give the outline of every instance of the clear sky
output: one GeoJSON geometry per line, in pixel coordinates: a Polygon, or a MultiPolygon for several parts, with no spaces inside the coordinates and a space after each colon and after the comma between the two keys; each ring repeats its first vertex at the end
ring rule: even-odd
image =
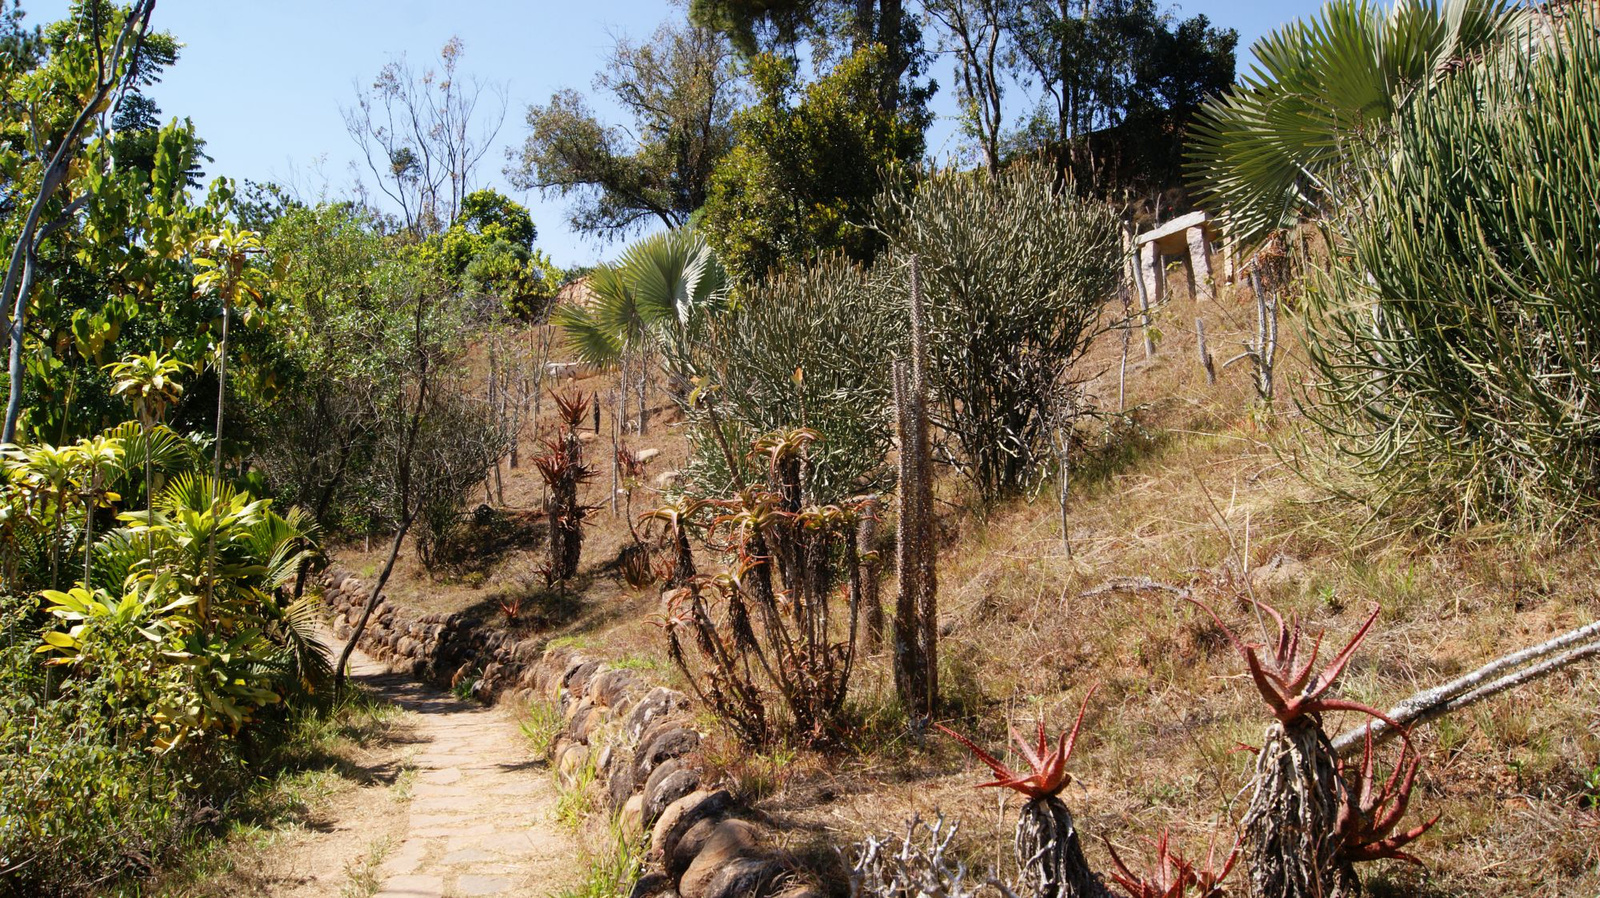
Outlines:
{"type": "MultiPolygon", "coordinates": [[[[667,18],[684,15],[679,7],[663,0],[271,0],[158,0],[152,23],[185,44],[181,58],[151,94],[166,115],[192,118],[213,159],[207,174],[290,184],[307,194],[348,192],[357,151],[345,128],[339,108],[353,104],[357,84],[367,84],[385,63],[402,53],[417,66],[436,60],[440,47],[454,34],[465,44],[458,71],[504,87],[508,103],[504,126],[482,169],[484,184],[504,191],[529,205],[539,229],[539,244],[561,266],[598,261],[617,250],[569,231],[563,202],[513,190],[502,175],[506,148],[519,147],[526,133],[523,114],[530,103],[544,103],[556,89],[571,87],[587,93],[616,36],[644,38],[667,18]]],[[[1206,14],[1216,24],[1240,32],[1240,70],[1248,66],[1248,44],[1274,27],[1314,11],[1321,0],[1190,0],[1175,6],[1180,15],[1206,14]]],[[[953,133],[949,64],[944,60],[933,74],[942,86],[934,108],[941,116],[929,138],[929,151],[942,156],[958,150],[953,133]]],[[[23,0],[32,24],[63,17],[67,0],[23,0]]],[[[590,94],[592,106],[615,124],[627,123],[603,97],[590,94]]]]}

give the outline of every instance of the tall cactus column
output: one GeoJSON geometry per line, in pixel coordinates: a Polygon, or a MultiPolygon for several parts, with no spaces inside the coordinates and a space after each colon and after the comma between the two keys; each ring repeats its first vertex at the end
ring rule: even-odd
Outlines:
{"type": "Polygon", "coordinates": [[[910,264],[910,359],[895,362],[893,372],[899,452],[897,559],[898,588],[894,634],[894,652],[897,689],[909,715],[915,718],[929,719],[937,703],[937,592],[932,508],[931,457],[928,422],[924,306],[918,263],[914,256],[910,264]]]}

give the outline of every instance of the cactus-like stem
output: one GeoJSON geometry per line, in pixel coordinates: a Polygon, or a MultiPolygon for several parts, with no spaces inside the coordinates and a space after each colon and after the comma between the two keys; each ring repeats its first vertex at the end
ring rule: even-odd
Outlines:
{"type": "Polygon", "coordinates": [[[1360,894],[1360,884],[1351,868],[1337,859],[1338,840],[1337,823],[1340,808],[1347,800],[1347,786],[1339,775],[1337,755],[1315,719],[1307,717],[1288,725],[1273,723],[1257,756],[1253,795],[1243,825],[1252,898],[1349,898],[1360,894]]]}
{"type": "Polygon", "coordinates": [[[1015,844],[1016,858],[1022,874],[1021,881],[1024,893],[1041,898],[1109,898],[1109,893],[1100,880],[1091,870],[1083,853],[1072,816],[1065,803],[1055,796],[1043,796],[1027,803],[1023,808],[1018,821],[1015,844]]]}
{"type": "Polygon", "coordinates": [[[937,592],[932,508],[931,459],[928,421],[924,308],[917,259],[911,259],[910,323],[911,327],[911,359],[894,365],[893,375],[899,442],[898,528],[897,551],[898,590],[894,639],[896,680],[902,702],[913,718],[930,718],[937,703],[937,592]]]}

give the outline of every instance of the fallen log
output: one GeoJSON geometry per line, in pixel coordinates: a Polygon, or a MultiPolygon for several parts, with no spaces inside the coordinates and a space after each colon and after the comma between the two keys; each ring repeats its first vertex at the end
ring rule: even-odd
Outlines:
{"type": "MultiPolygon", "coordinates": [[[[1600,620],[1566,632],[1538,645],[1503,656],[1461,677],[1409,697],[1386,712],[1391,721],[1408,728],[1432,720],[1527,683],[1586,659],[1600,657],[1600,620]]],[[[1376,743],[1395,736],[1395,728],[1385,721],[1376,720],[1345,731],[1333,741],[1334,750],[1344,757],[1360,749],[1369,726],[1376,743]]]]}

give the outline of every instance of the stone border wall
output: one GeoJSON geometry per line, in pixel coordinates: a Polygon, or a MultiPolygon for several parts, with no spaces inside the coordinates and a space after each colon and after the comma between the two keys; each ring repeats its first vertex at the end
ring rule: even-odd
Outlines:
{"type": "MultiPolygon", "coordinates": [[[[547,758],[561,783],[569,788],[592,768],[596,782],[603,787],[603,812],[618,815],[624,830],[638,838],[649,832],[648,869],[633,891],[634,898],[656,895],[697,898],[819,898],[821,892],[804,882],[792,857],[772,846],[771,834],[726,790],[707,782],[696,754],[704,735],[694,727],[690,700],[683,693],[646,682],[632,671],[611,668],[570,648],[543,649],[543,639],[512,640],[509,634],[481,628],[462,615],[415,614],[380,599],[358,647],[393,668],[441,686],[453,686],[472,671],[480,671],[471,691],[483,701],[548,702],[560,709],[564,722],[547,758]]],[[[324,576],[324,602],[332,613],[335,637],[348,639],[371,585],[337,568],[324,576]]]]}

